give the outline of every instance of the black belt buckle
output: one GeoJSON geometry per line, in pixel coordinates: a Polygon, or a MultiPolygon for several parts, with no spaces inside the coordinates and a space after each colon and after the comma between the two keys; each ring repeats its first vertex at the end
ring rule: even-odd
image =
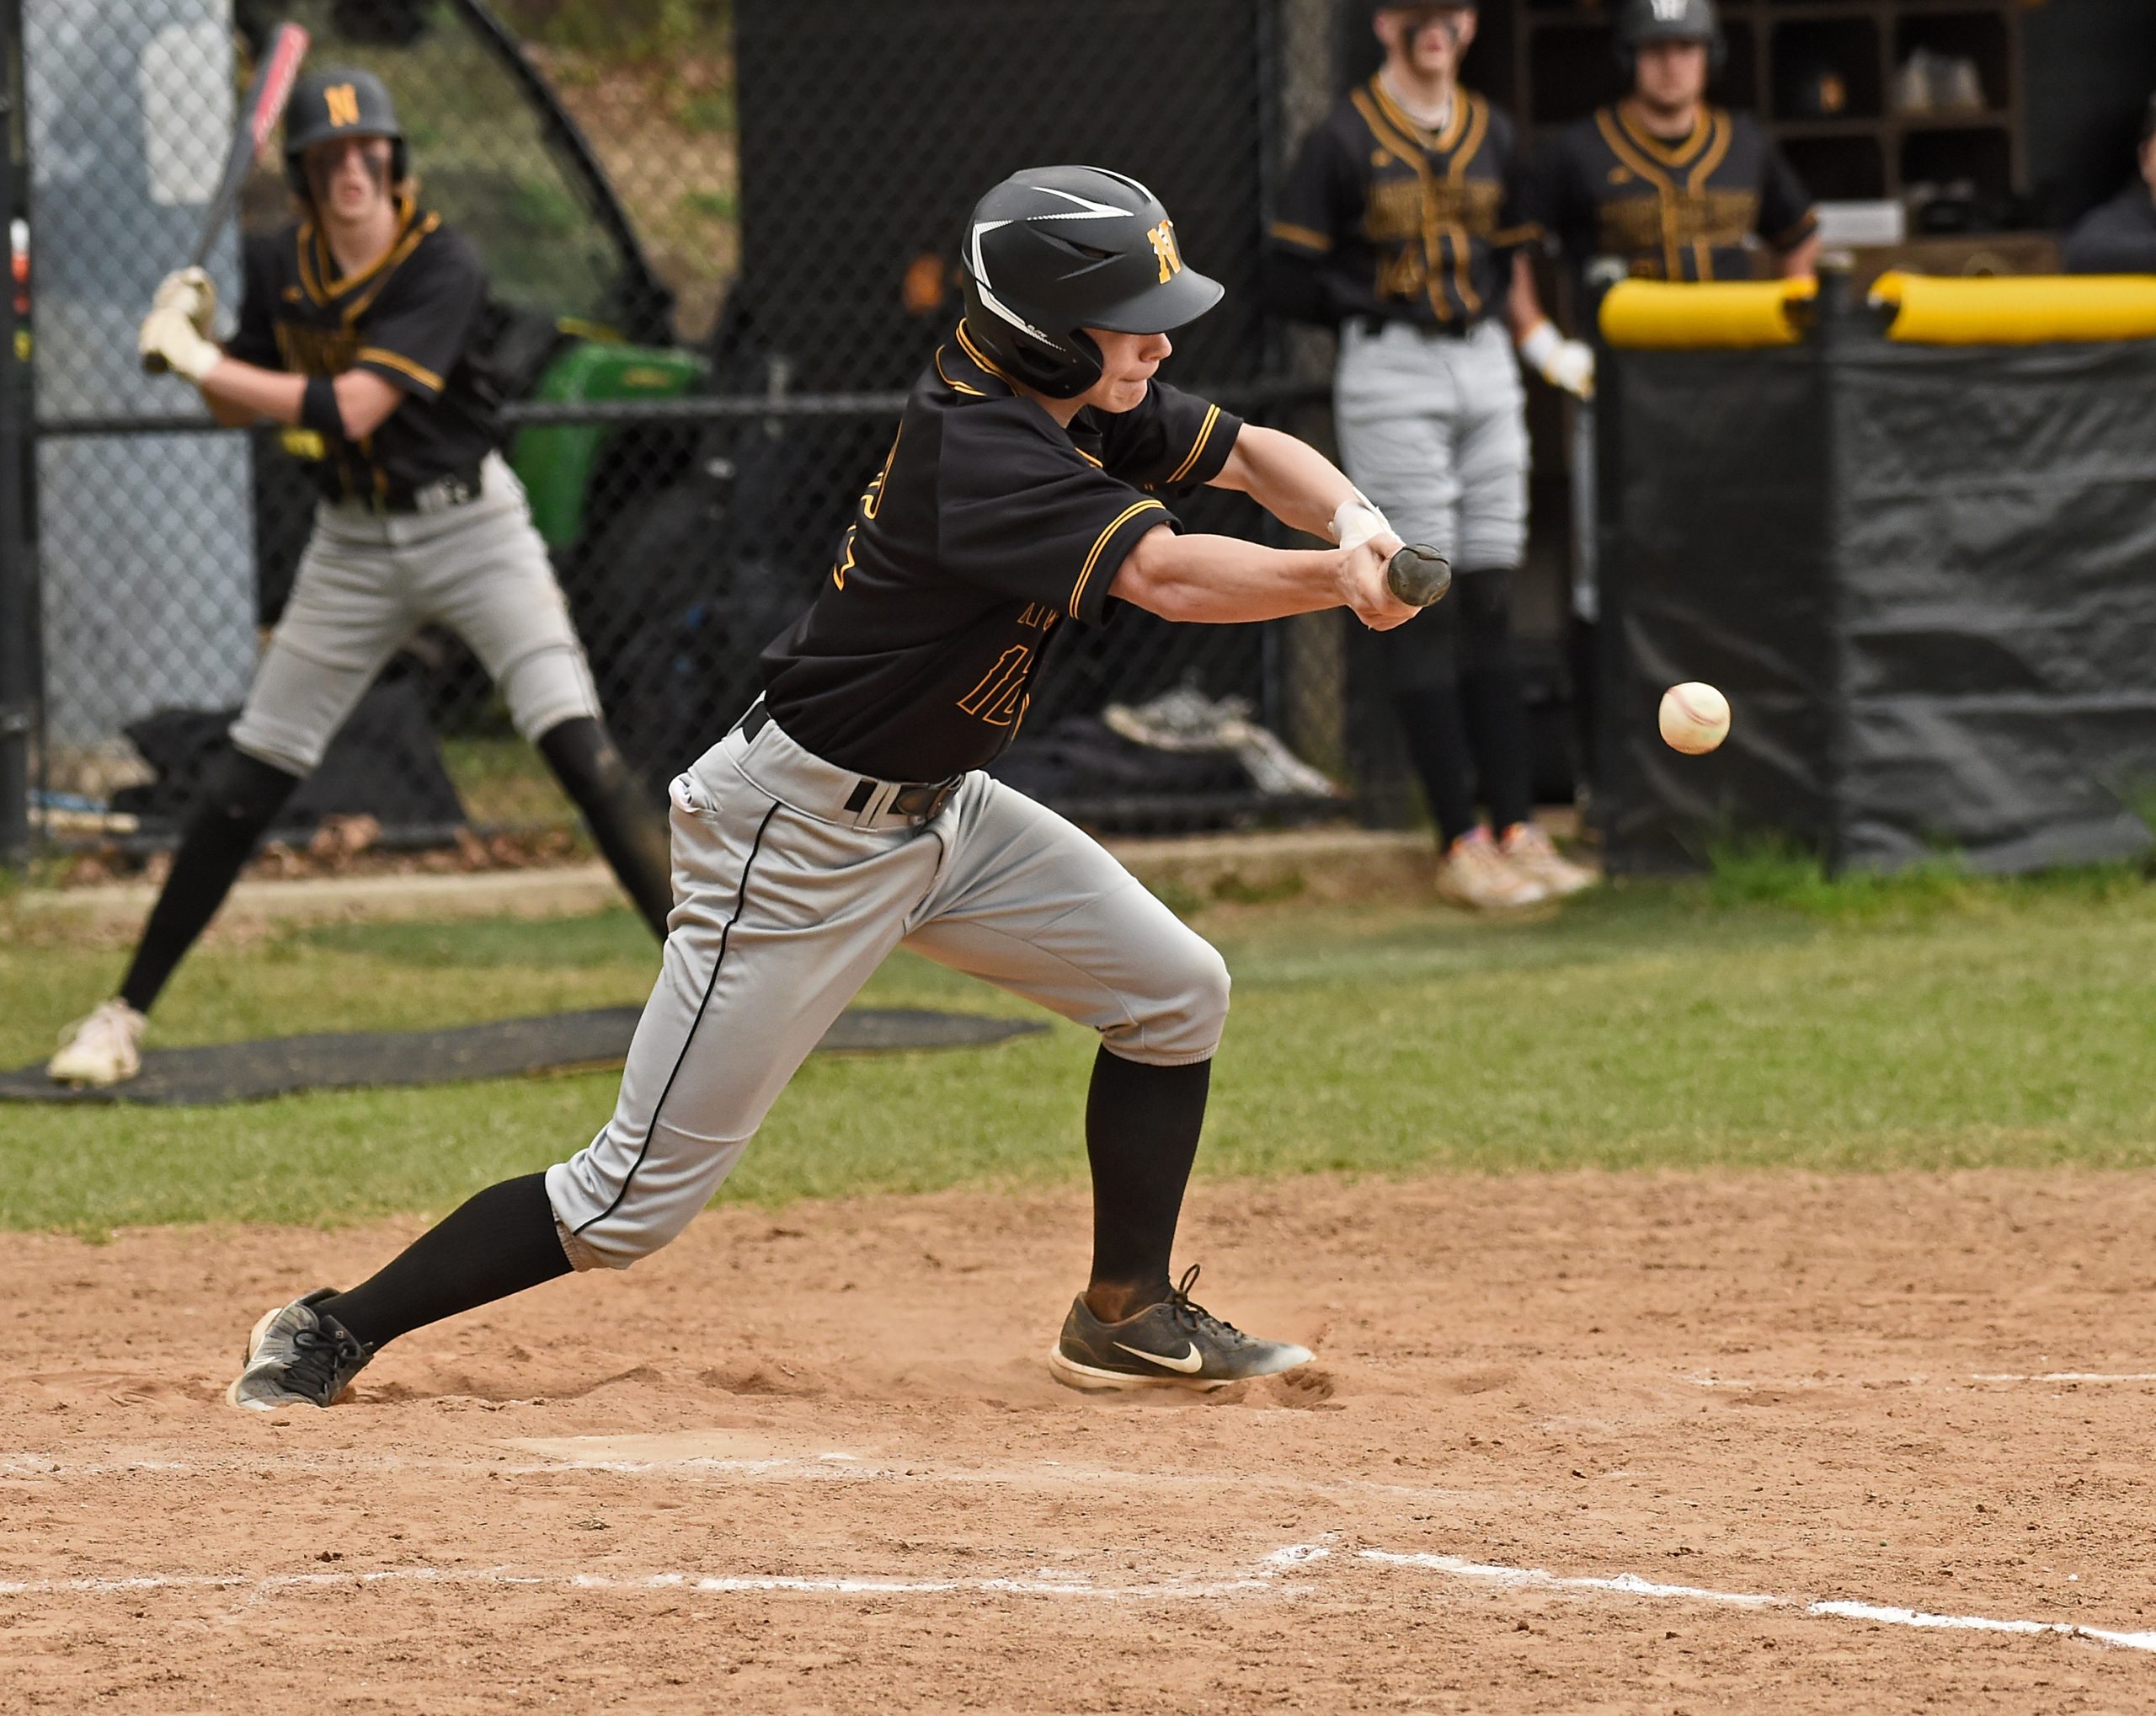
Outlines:
{"type": "Polygon", "coordinates": [[[952,780],[938,783],[908,785],[894,795],[889,807],[891,811],[919,821],[926,821],[937,815],[958,789],[958,781],[952,780]]]}
{"type": "MultiPolygon", "coordinates": [[[[947,804],[962,783],[963,776],[940,783],[900,785],[887,800],[879,814],[899,815],[917,822],[932,819],[947,804]]],[[[857,814],[866,811],[883,784],[872,778],[861,777],[844,805],[848,812],[857,814]]]]}

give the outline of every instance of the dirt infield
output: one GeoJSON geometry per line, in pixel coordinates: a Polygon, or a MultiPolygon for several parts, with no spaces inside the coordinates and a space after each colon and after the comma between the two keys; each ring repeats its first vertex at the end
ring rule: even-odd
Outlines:
{"type": "Polygon", "coordinates": [[[572,1280],[391,1348],[336,1412],[255,1419],[220,1403],[245,1325],[295,1287],[354,1278],[410,1231],[149,1231],[96,1247],[60,1237],[10,1237],[0,1293],[0,1707],[11,1710],[946,1709],[2065,1709],[2156,1707],[2156,1596],[2148,1582],[2151,1402],[2156,1402],[2156,1184],[2125,1176],[1979,1173],[1943,1178],[1581,1177],[1201,1186],[1186,1239],[1215,1309],[1317,1349],[1312,1373],[1228,1398],[1103,1401],[1059,1390],[1039,1364],[1083,1259],[1082,1200],[957,1195],[712,1212],[672,1250],[626,1276],[572,1280]]]}

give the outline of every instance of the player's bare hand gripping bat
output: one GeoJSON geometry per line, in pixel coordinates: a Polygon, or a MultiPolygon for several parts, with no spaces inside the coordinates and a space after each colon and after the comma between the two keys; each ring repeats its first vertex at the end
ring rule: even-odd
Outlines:
{"type": "MultiPolygon", "coordinates": [[[[240,193],[256,157],[282,116],[311,40],[306,29],[287,22],[278,25],[259,61],[243,104],[222,179],[205,212],[204,223],[186,266],[199,268],[237,206],[240,193]]],[[[146,354],[142,361],[145,372],[162,374],[168,366],[155,354],[146,354]]]]}
{"type": "Polygon", "coordinates": [[[1404,604],[1419,608],[1433,605],[1445,596],[1452,580],[1449,564],[1433,547],[1409,543],[1396,550],[1387,564],[1387,585],[1393,596],[1404,604]]]}

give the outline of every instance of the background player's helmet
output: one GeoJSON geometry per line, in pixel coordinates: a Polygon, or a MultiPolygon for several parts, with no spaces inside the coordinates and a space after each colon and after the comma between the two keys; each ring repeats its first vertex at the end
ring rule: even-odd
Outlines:
{"type": "Polygon", "coordinates": [[[1026,169],[1001,182],[981,200],[969,219],[962,245],[966,327],[974,341],[1006,375],[1054,398],[1075,398],[1101,378],[1102,355],[1086,327],[1132,333],[1165,333],[1186,324],[1210,309],[1224,294],[1219,284],[1182,264],[1171,222],[1160,202],[1143,184],[1115,173],[1082,165],[1026,169]]]}
{"type": "Polygon", "coordinates": [[[403,179],[408,172],[405,138],[387,88],[375,73],[357,68],[336,68],[311,72],[298,82],[289,101],[285,120],[284,156],[287,181],[302,196],[312,195],[302,161],[307,147],[336,137],[382,136],[392,141],[392,184],[403,179]]]}
{"type": "Polygon", "coordinates": [[[1627,0],[1616,31],[1615,45],[1618,60],[1628,81],[1636,76],[1638,50],[1646,44],[1666,41],[1696,41],[1708,45],[1710,70],[1718,73],[1726,60],[1726,45],[1712,0],[1627,0]]]}

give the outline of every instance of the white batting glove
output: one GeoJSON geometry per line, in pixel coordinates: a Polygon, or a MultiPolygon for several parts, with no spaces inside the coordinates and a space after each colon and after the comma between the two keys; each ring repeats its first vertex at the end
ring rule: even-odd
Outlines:
{"type": "Polygon", "coordinates": [[[1342,548],[1352,549],[1378,536],[1392,534],[1390,526],[1376,506],[1358,491],[1348,500],[1340,504],[1328,527],[1328,535],[1342,548]]]}
{"type": "Polygon", "coordinates": [[[200,334],[209,336],[216,307],[216,288],[206,271],[197,265],[168,273],[159,284],[152,298],[153,310],[179,308],[184,313],[200,334]]]}
{"type": "Polygon", "coordinates": [[[202,334],[183,307],[177,305],[152,310],[141,325],[137,346],[143,357],[158,357],[171,372],[198,385],[224,357],[219,347],[202,334]]]}
{"type": "Polygon", "coordinates": [[[1582,341],[1563,337],[1552,322],[1539,322],[1517,345],[1521,360],[1551,384],[1585,401],[1594,395],[1596,361],[1593,348],[1582,341]]]}

